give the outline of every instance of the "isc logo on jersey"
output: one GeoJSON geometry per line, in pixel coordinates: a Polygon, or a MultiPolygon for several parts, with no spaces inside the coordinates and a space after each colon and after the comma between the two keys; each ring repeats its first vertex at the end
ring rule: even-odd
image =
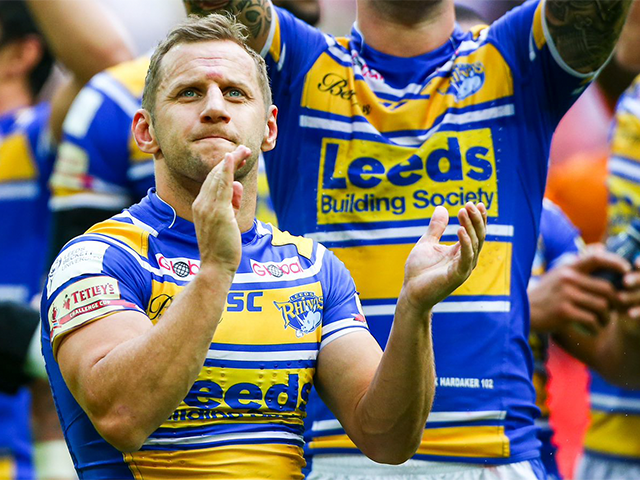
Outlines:
{"type": "Polygon", "coordinates": [[[485,129],[456,132],[439,132],[431,136],[427,142],[415,148],[361,140],[356,142],[334,139],[325,139],[323,143],[318,189],[318,224],[328,224],[422,219],[430,217],[436,206],[445,206],[453,216],[467,202],[483,202],[487,208],[490,216],[498,216],[496,161],[491,130],[485,129]]]}

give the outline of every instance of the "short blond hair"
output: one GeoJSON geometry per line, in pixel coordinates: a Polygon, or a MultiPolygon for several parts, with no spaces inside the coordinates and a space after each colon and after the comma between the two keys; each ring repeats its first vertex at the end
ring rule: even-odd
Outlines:
{"type": "Polygon", "coordinates": [[[172,29],[167,36],[156,48],[151,58],[149,68],[146,76],[142,99],[142,107],[153,115],[155,105],[157,90],[162,79],[161,64],[164,57],[176,45],[211,41],[231,41],[237,44],[247,52],[255,64],[258,83],[262,92],[264,102],[267,109],[272,104],[272,96],[266,66],[264,59],[247,45],[248,32],[245,26],[229,15],[212,14],[205,17],[192,15],[172,29]]]}

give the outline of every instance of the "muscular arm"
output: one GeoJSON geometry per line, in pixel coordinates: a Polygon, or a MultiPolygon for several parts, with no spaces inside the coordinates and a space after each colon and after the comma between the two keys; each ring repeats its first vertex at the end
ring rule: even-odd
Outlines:
{"type": "Polygon", "coordinates": [[[459,233],[460,244],[448,248],[438,243],[447,223],[446,213],[434,213],[427,233],[412,250],[405,267],[405,280],[398,300],[392,330],[383,355],[372,337],[358,333],[343,337],[326,346],[320,353],[318,360],[317,379],[318,392],[335,414],[351,439],[368,456],[376,462],[397,464],[405,461],[415,452],[421,441],[426,420],[431,408],[435,391],[435,371],[431,332],[431,311],[434,305],[446,297],[466,279],[477,262],[478,255],[484,241],[486,229],[486,209],[468,206],[459,215],[460,223],[465,229],[459,233]],[[450,256],[458,247],[459,261],[455,265],[450,263],[450,256]]]}
{"type": "Polygon", "coordinates": [[[630,11],[628,20],[622,32],[617,49],[617,61],[624,67],[634,71],[640,69],[640,2],[634,1],[630,11]]]}
{"type": "Polygon", "coordinates": [[[633,0],[547,0],[545,13],[548,27],[554,43],[562,59],[573,69],[582,73],[590,73],[596,71],[606,62],[614,48],[624,25],[626,16],[633,0]]]}
{"type": "Polygon", "coordinates": [[[152,432],[157,429],[179,405],[195,381],[201,369],[224,308],[227,295],[240,260],[241,250],[240,232],[233,211],[239,204],[241,195],[233,180],[233,172],[247,156],[246,149],[229,155],[211,171],[193,205],[193,212],[201,258],[201,267],[197,275],[172,303],[156,326],[144,314],[133,311],[119,312],[78,329],[62,340],[57,357],[61,372],[68,387],[101,435],[120,451],[137,451],[152,432]]]}

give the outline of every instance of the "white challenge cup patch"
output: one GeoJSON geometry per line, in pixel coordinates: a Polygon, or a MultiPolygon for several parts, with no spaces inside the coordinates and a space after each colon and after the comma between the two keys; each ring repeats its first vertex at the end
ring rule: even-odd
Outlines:
{"type": "Polygon", "coordinates": [[[123,309],[129,303],[121,299],[119,286],[117,280],[106,276],[98,276],[83,279],[67,287],[59,293],[49,308],[47,316],[49,322],[52,339],[61,333],[75,328],[85,322],[114,311],[123,309]]]}
{"type": "Polygon", "coordinates": [[[52,266],[48,275],[47,284],[47,298],[61,286],[68,281],[75,277],[88,274],[97,274],[102,273],[104,256],[106,251],[110,246],[106,243],[94,241],[86,241],[73,245],[64,251],[57,257],[52,266]]]}

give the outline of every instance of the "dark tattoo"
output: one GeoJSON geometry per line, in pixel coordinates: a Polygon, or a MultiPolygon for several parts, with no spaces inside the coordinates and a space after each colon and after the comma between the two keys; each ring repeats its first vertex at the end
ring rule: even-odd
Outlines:
{"type": "Polygon", "coordinates": [[[624,22],[632,0],[547,0],[546,5],[546,17],[551,35],[559,53],[564,61],[571,67],[580,72],[587,73],[595,71],[603,65],[610,55],[624,26],[624,22]]]}
{"type": "Polygon", "coordinates": [[[236,16],[240,22],[244,24],[248,30],[252,40],[267,37],[271,26],[272,18],[272,13],[268,0],[232,0],[225,2],[218,0],[184,0],[188,12],[196,15],[205,16],[213,12],[221,13],[226,11],[236,16]]]}

